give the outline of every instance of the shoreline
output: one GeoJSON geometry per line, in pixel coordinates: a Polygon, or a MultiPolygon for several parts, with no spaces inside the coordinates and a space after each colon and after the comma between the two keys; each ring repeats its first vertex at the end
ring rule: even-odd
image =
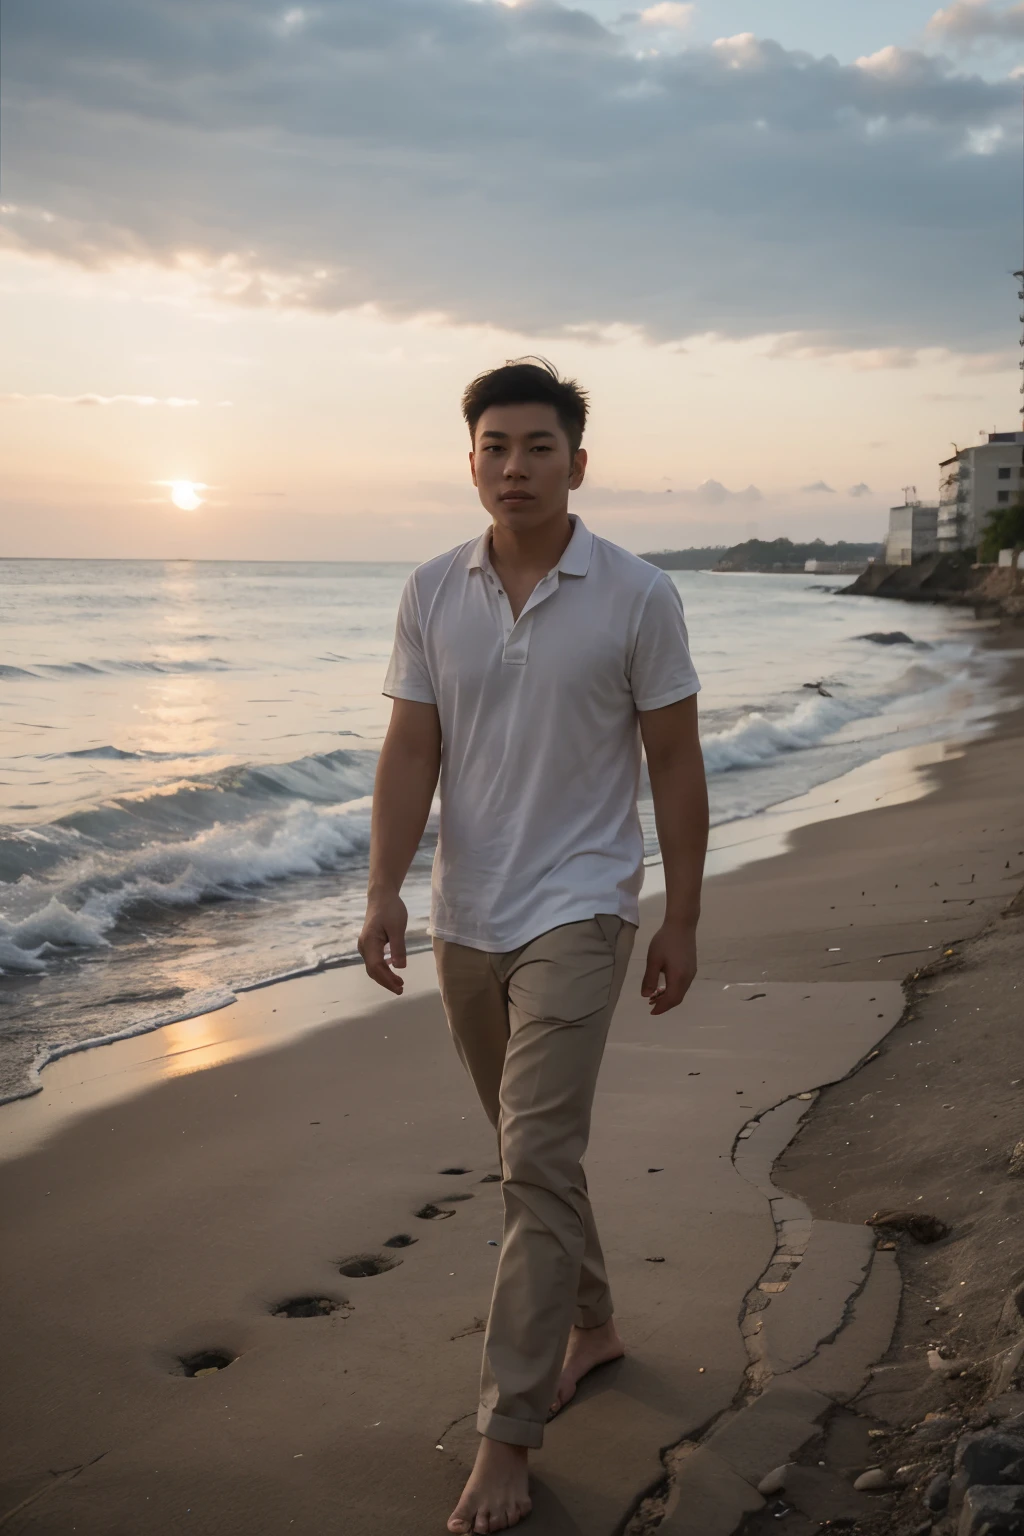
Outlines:
{"type": "MultiPolygon", "coordinates": [[[[184,1071],[206,1070],[251,1053],[277,1049],[310,1029],[331,1028],[392,1001],[381,989],[342,979],[350,972],[361,976],[361,959],[356,954],[234,988],[185,1014],[141,1022],[120,1033],[76,1041],[52,1049],[33,1065],[32,1082],[23,1093],[0,1099],[0,1161],[19,1156],[66,1123],[179,1074],[171,1064],[180,1060],[184,1071]],[[332,977],[339,995],[328,1002],[342,1011],[326,1022],[318,1020],[295,1029],[279,1023],[276,1034],[270,1019],[323,1013],[320,989],[311,995],[291,991],[297,984],[332,977]],[[241,1006],[254,995],[272,991],[278,1000],[275,1007],[241,1006]],[[149,1036],[164,1037],[167,1048],[154,1051],[149,1036]],[[69,1058],[89,1058],[78,1065],[69,1058]]],[[[896,748],[808,791],[748,816],[711,828],[704,883],[786,853],[796,832],[831,820],[860,814],[881,804],[897,805],[928,796],[934,790],[933,769],[958,757],[997,727],[1002,714],[1024,706],[1024,667],[1018,688],[1007,688],[981,727],[967,735],[896,748]]],[[[419,996],[436,986],[429,938],[416,933],[409,944],[405,996],[419,996]]],[[[641,913],[662,894],[661,862],[646,859],[641,913]]]]}
{"type": "MultiPolygon", "coordinates": [[[[79,1085],[88,1102],[74,1109],[75,1117],[120,1096],[115,1089],[90,1095],[90,1081],[125,1074],[124,1093],[136,1093],[166,1075],[157,1069],[152,1051],[131,1048],[150,1035],[167,1038],[166,1058],[204,1049],[193,1036],[222,1047],[212,1060],[197,1061],[196,1069],[232,1059],[250,1049],[265,1050],[296,1036],[293,1029],[283,1029],[276,1040],[265,1018],[250,1045],[227,1050],[228,1042],[241,1040],[233,1025],[243,1011],[239,1004],[253,994],[360,968],[358,954],[345,954],[305,967],[292,968],[281,974],[193,994],[193,1002],[184,1013],[173,1010],[133,1023],[123,1030],[58,1044],[37,1055],[23,1091],[0,1097],[0,1159],[19,1155],[19,1148],[35,1144],[60,1123],[60,1113],[47,1108],[45,1129],[24,1123],[18,1107],[38,1103],[50,1091],[69,1103],[69,1090],[79,1085]],[[110,1051],[114,1058],[57,1071],[69,1059],[110,1051]],[[207,1024],[214,1014],[230,1013],[222,1028],[207,1024]],[[179,1038],[185,1025],[194,1025],[183,1044],[179,1038]],[[140,1078],[143,1060],[152,1070],[140,1078]]],[[[981,640],[986,651],[1010,653],[1007,669],[993,681],[984,719],[957,734],[908,746],[897,746],[806,791],[747,815],[711,826],[705,882],[785,852],[800,829],[882,805],[902,803],[933,792],[932,770],[998,729],[1004,714],[1024,705],[1024,665],[1013,664],[1024,657],[1017,635],[1002,629],[989,631],[981,640]]],[[[641,905],[657,898],[661,890],[661,863],[656,857],[647,857],[641,905]]],[[[408,946],[407,990],[419,956],[431,954],[430,938],[420,929],[413,929],[408,946]]],[[[346,987],[342,999],[347,1008],[374,1008],[378,1000],[346,987]]],[[[343,1022],[347,1011],[333,1022],[343,1022]]]]}
{"type": "MultiPolygon", "coordinates": [[[[200,848],[193,873],[189,845],[143,845],[140,877],[137,850],[108,869],[111,892],[95,898],[70,863],[68,895],[57,881],[57,905],[34,932],[33,944],[50,939],[57,949],[40,951],[39,976],[3,980],[5,1000],[11,1004],[0,1109],[39,1093],[56,1060],[153,1032],[234,1004],[243,991],[359,962],[353,950],[363,893],[352,869],[305,886],[301,879],[259,886],[264,860],[259,829],[228,838],[227,892],[217,890],[218,871],[200,848]],[[199,905],[195,913],[134,912],[133,882],[169,858],[170,873],[181,860],[182,906],[199,905]],[[96,902],[104,914],[83,920],[86,944],[112,944],[110,953],[61,950],[79,907],[90,914],[96,902]],[[241,835],[241,854],[230,852],[241,835]]],[[[716,826],[711,846],[733,850],[710,861],[708,876],[745,858],[763,857],[770,844],[761,832],[833,813],[821,801],[839,775],[837,794],[846,798],[858,781],[847,782],[843,767],[876,752],[895,765],[903,740],[923,741],[938,731],[956,729],[956,740],[972,736],[980,718],[1002,708],[1001,658],[986,625],[940,620],[942,636],[963,639],[945,663],[919,655],[930,643],[891,654],[879,671],[868,645],[850,662],[858,672],[860,706],[846,711],[841,687],[833,704],[799,688],[806,659],[798,659],[794,694],[780,708],[737,720],[705,725],[716,817],[733,818],[716,826]],[[874,693],[862,673],[893,680],[894,665],[902,685],[874,693]],[[821,773],[831,777],[804,794],[799,791],[821,773]]],[[[410,898],[415,930],[425,927],[424,870],[417,868],[410,898]]],[[[333,837],[330,807],[311,816],[317,836],[333,837]]],[[[273,822],[271,843],[280,838],[290,860],[296,838],[273,822]]],[[[9,891],[11,912],[21,920],[27,907],[20,890],[9,891]]],[[[640,808],[649,848],[654,840],[648,800],[640,808]]],[[[49,894],[45,881],[26,903],[34,911],[49,894]]],[[[847,641],[858,620],[832,617],[847,641]]],[[[655,869],[649,868],[648,891],[655,890],[655,869]]],[[[930,621],[919,625],[923,637],[936,626],[930,621]]],[[[148,825],[150,792],[146,790],[144,826],[148,825]]],[[[305,831],[297,840],[300,854],[308,839],[305,831]]],[[[774,685],[761,679],[771,700],[774,685]]]]}
{"type": "MultiPolygon", "coordinates": [[[[425,955],[396,1003],[353,966],[262,989],[206,1020],[217,1034],[201,1040],[193,1020],[168,1057],[143,1036],[116,1049],[136,1049],[139,1091],[124,1095],[121,1068],[94,1080],[111,1097],[54,1122],[34,1147],[0,1164],[7,1254],[1,1300],[10,1328],[0,1482],[13,1536],[107,1536],[113,1530],[245,1536],[254,1529],[370,1534],[394,1523],[410,1536],[440,1533],[471,1459],[480,1338],[501,1230],[493,1138],[454,1055],[425,955]],[[284,1302],[319,1297],[334,1310],[299,1323],[277,1314],[284,1302]],[[181,1361],[219,1351],[224,1369],[190,1380],[181,1361]]],[[[880,1047],[904,1013],[903,979],[923,958],[980,925],[1005,904],[1007,847],[1024,848],[1020,779],[1024,710],[1018,704],[962,750],[922,767],[917,795],[899,799],[891,782],[860,783],[861,804],[794,828],[764,826],[765,858],[733,847],[706,887],[700,977],[682,1010],[654,1021],[638,998],[643,936],[620,1004],[598,1092],[588,1170],[629,1355],[585,1383],[534,1459],[537,1536],[639,1533],[654,1500],[659,1536],[721,1536],[763,1503],[755,1483],[790,1452],[758,1467],[754,1452],[794,1429],[796,1392],[810,1426],[865,1379],[896,1319],[891,1279],[856,1222],[806,1220],[804,1207],[770,1186],[770,1165],[824,1084],[846,1082],[880,1047]]],[[[54,1075],[105,1056],[96,1050],[53,1064],[54,1075]]]]}

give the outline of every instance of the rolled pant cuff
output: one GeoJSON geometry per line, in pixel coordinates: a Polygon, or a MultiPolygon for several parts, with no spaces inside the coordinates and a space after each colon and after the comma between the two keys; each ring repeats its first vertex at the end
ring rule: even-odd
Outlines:
{"type": "Polygon", "coordinates": [[[610,1320],[614,1313],[614,1308],[610,1298],[598,1308],[578,1308],[575,1315],[575,1325],[582,1329],[590,1329],[602,1326],[610,1320]]]}
{"type": "Polygon", "coordinates": [[[536,1449],[542,1447],[544,1426],[542,1423],[503,1416],[481,1406],[477,1418],[477,1429],[480,1434],[494,1440],[513,1445],[536,1449]]]}

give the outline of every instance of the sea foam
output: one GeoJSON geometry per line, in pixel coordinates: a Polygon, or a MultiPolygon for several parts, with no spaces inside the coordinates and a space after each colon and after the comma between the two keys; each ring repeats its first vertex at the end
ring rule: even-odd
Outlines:
{"type": "Polygon", "coordinates": [[[267,813],[241,825],[214,826],[187,840],[157,843],[125,853],[94,851],[66,862],[43,880],[25,876],[4,894],[8,916],[0,919],[0,968],[38,969],[42,957],[60,950],[107,947],[109,934],[125,916],[144,908],[169,910],[196,906],[205,901],[230,899],[275,881],[319,875],[337,870],[356,857],[365,857],[369,847],[371,800],[367,796],[330,811],[303,803],[291,804],[278,813],[267,813]]]}

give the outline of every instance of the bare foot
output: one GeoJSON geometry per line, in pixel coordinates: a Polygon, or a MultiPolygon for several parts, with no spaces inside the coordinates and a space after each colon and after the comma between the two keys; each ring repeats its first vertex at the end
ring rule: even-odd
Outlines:
{"type": "Polygon", "coordinates": [[[447,1523],[448,1532],[463,1536],[500,1532],[513,1528],[530,1513],[532,1506],[528,1491],[528,1450],[482,1436],[473,1470],[457,1506],[447,1523]]]}
{"type": "Polygon", "coordinates": [[[575,1394],[579,1381],[595,1367],[622,1357],[625,1353],[625,1346],[616,1329],[613,1318],[597,1328],[584,1329],[574,1325],[570,1335],[562,1371],[551,1408],[552,1415],[556,1413],[568,1403],[575,1394]]]}

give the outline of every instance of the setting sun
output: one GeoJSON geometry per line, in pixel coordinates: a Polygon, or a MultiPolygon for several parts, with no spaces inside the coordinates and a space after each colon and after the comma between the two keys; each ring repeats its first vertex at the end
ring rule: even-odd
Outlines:
{"type": "Polygon", "coordinates": [[[175,506],[184,511],[196,511],[202,504],[203,499],[197,494],[200,489],[204,490],[205,486],[186,480],[177,480],[170,482],[170,494],[171,500],[175,506]]]}

